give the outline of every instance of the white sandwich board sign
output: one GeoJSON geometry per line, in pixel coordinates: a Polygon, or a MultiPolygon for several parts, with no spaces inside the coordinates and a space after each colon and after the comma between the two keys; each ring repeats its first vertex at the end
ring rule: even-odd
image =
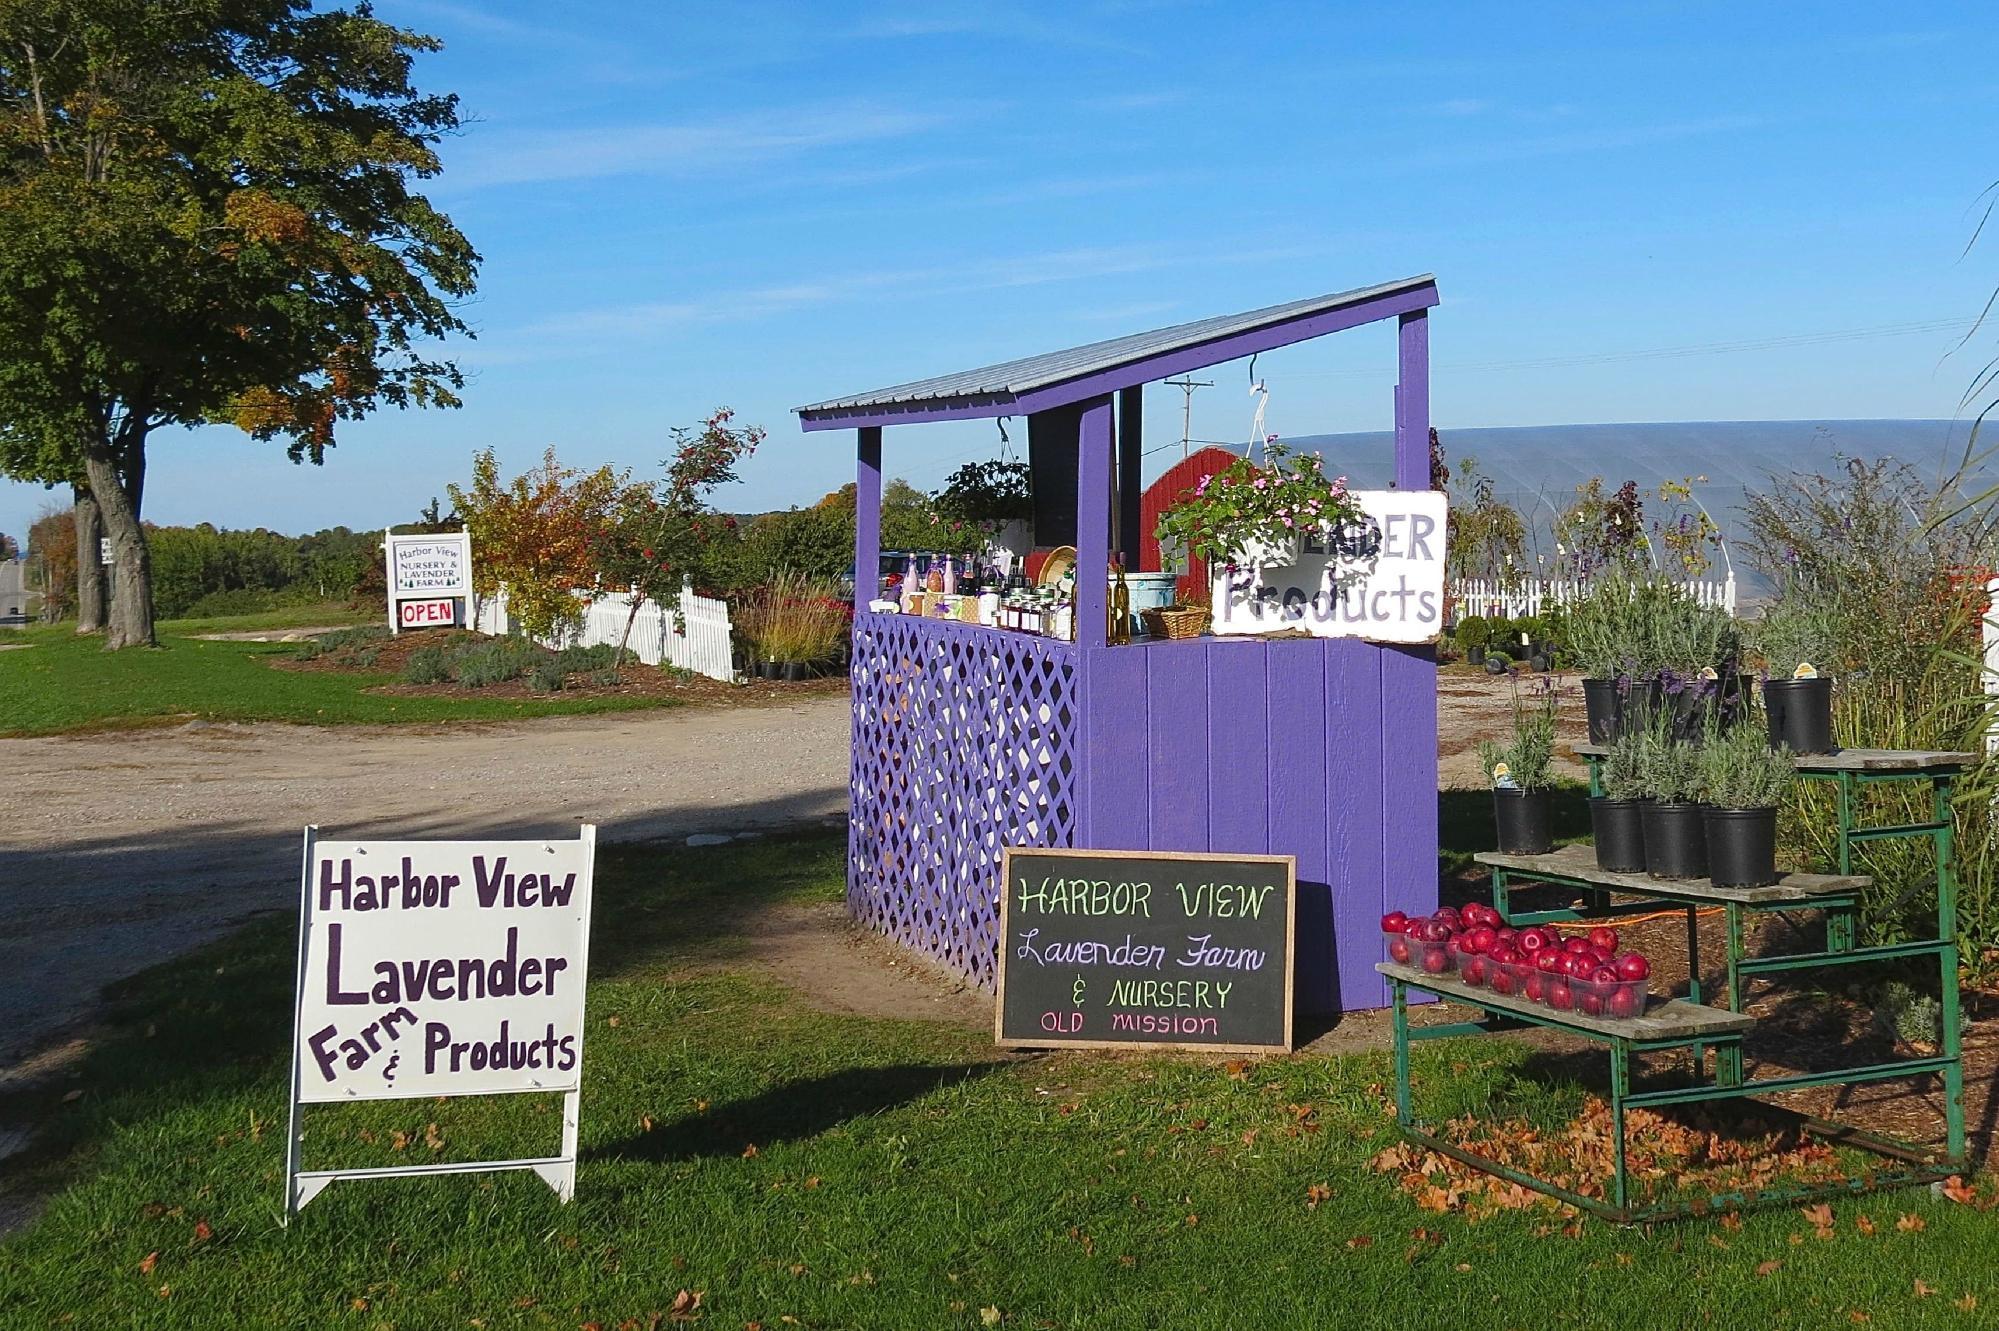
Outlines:
{"type": "Polygon", "coordinates": [[[314,827],[305,829],[285,1212],[293,1215],[335,1179],[532,1169],[567,1202],[574,1192],[595,827],[585,824],[576,840],[465,842],[320,840],[314,827]],[[301,1169],[301,1107],[309,1104],[522,1092],[564,1093],[560,1153],[532,1159],[344,1170],[301,1169]]]}
{"type": "Polygon", "coordinates": [[[1442,629],[1444,611],[1446,495],[1430,490],[1353,491],[1368,521],[1362,528],[1302,540],[1295,563],[1240,564],[1232,570],[1218,561],[1211,565],[1211,628],[1216,635],[1248,635],[1304,632],[1316,637],[1356,637],[1383,643],[1420,643],[1432,640],[1442,629]]]}
{"type": "Polygon", "coordinates": [[[385,530],[384,539],[390,624],[393,634],[406,628],[469,625],[469,601],[472,594],[472,558],[469,532],[401,535],[385,530]]]}

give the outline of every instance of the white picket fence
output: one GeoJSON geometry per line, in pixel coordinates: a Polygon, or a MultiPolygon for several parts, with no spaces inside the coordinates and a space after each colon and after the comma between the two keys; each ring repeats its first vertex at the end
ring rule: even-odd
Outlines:
{"type": "MultiPolygon", "coordinates": [[[[1559,605],[1577,598],[1589,584],[1578,580],[1532,579],[1454,579],[1449,589],[1458,619],[1470,615],[1515,618],[1540,614],[1544,606],[1559,605]]],[[[1737,608],[1737,589],[1733,573],[1720,580],[1688,580],[1679,584],[1705,606],[1718,607],[1733,615],[1737,608]]]]}
{"type": "MultiPolygon", "coordinates": [[[[645,664],[673,666],[726,682],[734,678],[729,614],[726,602],[697,595],[689,583],[683,583],[678,605],[680,622],[677,626],[672,610],[647,600],[631,622],[630,650],[645,664]]],[[[617,644],[623,641],[633,599],[628,592],[597,596],[588,604],[580,630],[543,643],[550,646],[617,644]]],[[[498,636],[507,635],[512,629],[504,587],[495,597],[480,599],[473,624],[478,632],[498,636]]]]}

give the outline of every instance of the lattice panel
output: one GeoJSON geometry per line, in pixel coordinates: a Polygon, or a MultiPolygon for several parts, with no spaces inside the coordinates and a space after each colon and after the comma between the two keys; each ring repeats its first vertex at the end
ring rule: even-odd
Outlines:
{"type": "Polygon", "coordinates": [[[862,613],[855,619],[852,669],[853,726],[848,901],[855,919],[993,988],[1001,850],[1006,844],[1055,847],[1072,845],[1078,790],[1079,678],[1075,648],[1067,643],[919,617],[862,613]]]}

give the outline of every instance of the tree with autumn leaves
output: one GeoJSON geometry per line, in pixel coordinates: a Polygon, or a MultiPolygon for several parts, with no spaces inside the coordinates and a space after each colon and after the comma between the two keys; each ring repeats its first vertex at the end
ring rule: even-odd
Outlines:
{"type": "Polygon", "coordinates": [[[451,303],[472,294],[479,257],[459,230],[411,185],[438,172],[437,142],[460,126],[456,98],[419,92],[409,80],[415,58],[440,44],[375,18],[367,5],[319,11],[301,0],[5,0],[0,5],[0,474],[79,489],[99,514],[116,563],[106,646],[150,645],[154,640],[149,556],[141,522],[148,439],[157,428],[231,422],[261,440],[283,440],[293,461],[322,462],[339,423],[384,406],[456,405],[461,373],[431,348],[464,328],[451,303]]]}
{"type": "Polygon", "coordinates": [[[625,634],[645,601],[671,605],[685,575],[702,576],[715,545],[734,538],[735,518],[714,512],[707,503],[714,489],[737,479],[735,468],[766,436],[760,427],[733,426],[733,412],[723,407],[697,427],[673,430],[674,453],[663,462],[663,479],[638,482],[606,465],[587,472],[561,466],[553,447],[547,450],[540,465],[508,481],[501,478],[496,454],[490,448],[475,455],[471,485],[449,487],[450,497],[472,538],[475,594],[489,597],[506,588],[509,614],[530,637],[546,638],[577,624],[593,596],[628,591],[634,596],[625,634]]]}

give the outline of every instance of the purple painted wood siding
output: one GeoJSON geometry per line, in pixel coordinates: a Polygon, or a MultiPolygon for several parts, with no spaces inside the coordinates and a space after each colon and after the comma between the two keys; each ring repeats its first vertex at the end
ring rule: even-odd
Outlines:
{"type": "Polygon", "coordinates": [[[1425,652],[1348,640],[1204,639],[1087,651],[1082,654],[1088,761],[1077,847],[1290,854],[1297,858],[1299,886],[1297,1000],[1301,1012],[1327,1013],[1383,1006],[1387,991],[1371,968],[1380,958],[1378,918],[1389,907],[1429,910],[1436,904],[1436,763],[1433,667],[1425,652]]]}

